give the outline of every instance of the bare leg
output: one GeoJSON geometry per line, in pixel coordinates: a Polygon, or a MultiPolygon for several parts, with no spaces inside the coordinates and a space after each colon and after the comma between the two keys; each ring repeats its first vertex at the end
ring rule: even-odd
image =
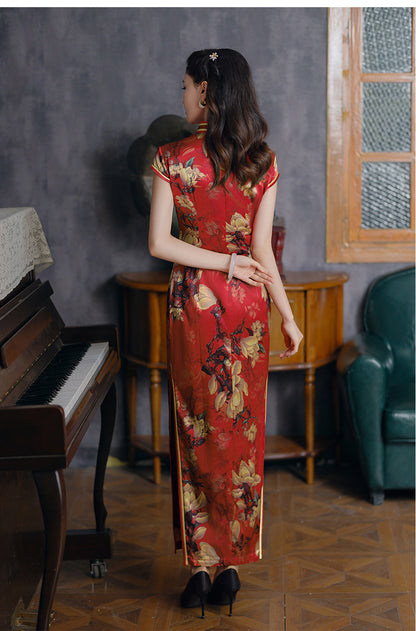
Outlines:
{"type": "Polygon", "coordinates": [[[216,569],[215,573],[214,580],[223,572],[226,570],[231,569],[233,569],[237,571],[238,574],[238,566],[232,565],[228,565],[230,566],[217,566],[216,569]]]}
{"type": "Polygon", "coordinates": [[[191,577],[199,572],[204,571],[208,573],[209,573],[209,570],[204,566],[191,566],[191,577]]]}

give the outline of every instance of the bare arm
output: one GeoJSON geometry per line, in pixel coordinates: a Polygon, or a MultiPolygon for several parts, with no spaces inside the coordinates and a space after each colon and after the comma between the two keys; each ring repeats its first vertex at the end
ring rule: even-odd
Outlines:
{"type": "MultiPolygon", "coordinates": [[[[171,227],[173,208],[173,198],[170,183],[154,174],[149,233],[149,251],[152,256],[183,265],[204,269],[216,270],[228,273],[230,262],[230,255],[225,253],[217,252],[198,247],[176,238],[171,233],[171,227]]],[[[265,268],[258,262],[248,257],[238,255],[236,262],[234,276],[251,285],[259,285],[267,281],[272,283],[272,278],[265,268]]]]}
{"type": "Polygon", "coordinates": [[[271,244],[272,230],[277,184],[273,184],[265,193],[259,207],[257,212],[253,229],[252,244],[252,251],[254,258],[260,262],[269,272],[273,279],[272,283],[265,282],[267,290],[282,318],[282,330],[287,348],[287,350],[279,356],[286,357],[296,353],[303,336],[295,323],[292,311],[284,289],[276,263],[271,244]]]}

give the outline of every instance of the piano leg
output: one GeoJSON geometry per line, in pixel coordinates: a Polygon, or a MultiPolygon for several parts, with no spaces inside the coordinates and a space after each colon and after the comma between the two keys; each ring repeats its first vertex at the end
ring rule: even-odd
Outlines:
{"type": "Polygon", "coordinates": [[[33,475],[37,490],[43,515],[45,535],[45,557],[43,577],[38,612],[37,631],[47,631],[49,627],[49,619],[58,579],[63,559],[66,530],[66,499],[65,484],[62,469],[53,471],[34,471],[33,475]]]}
{"type": "Polygon", "coordinates": [[[107,513],[103,499],[103,489],[105,472],[111,444],[115,422],[116,408],[116,391],[114,381],[101,405],[101,428],[99,444],[97,455],[96,468],[94,487],[94,508],[97,532],[103,532],[107,513]]]}
{"type": "Polygon", "coordinates": [[[110,449],[115,420],[116,406],[116,391],[114,381],[108,391],[101,405],[101,429],[97,455],[94,488],[94,509],[96,525],[96,529],[71,530],[67,531],[64,559],[71,560],[90,559],[91,575],[95,578],[99,578],[107,571],[103,559],[111,558],[111,531],[105,528],[105,522],[107,514],[103,499],[103,489],[106,466],[110,449]]]}

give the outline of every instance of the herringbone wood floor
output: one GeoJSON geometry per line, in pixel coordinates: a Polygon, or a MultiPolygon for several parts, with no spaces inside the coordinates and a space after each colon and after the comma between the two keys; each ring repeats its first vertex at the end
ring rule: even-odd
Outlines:
{"type": "MultiPolygon", "coordinates": [[[[230,619],[226,607],[208,606],[205,620],[199,619],[199,609],[181,610],[177,598],[188,577],[188,570],[182,566],[181,554],[173,555],[170,525],[171,510],[169,471],[165,470],[160,488],[151,483],[151,468],[140,467],[134,471],[125,467],[108,469],[105,486],[105,499],[109,515],[107,523],[114,533],[114,557],[107,562],[108,572],[102,580],[89,578],[89,564],[84,561],[64,562],[54,603],[55,620],[51,626],[52,631],[107,631],[118,629],[129,631],[315,631],[414,631],[414,501],[411,493],[389,493],[382,506],[372,506],[367,501],[360,477],[349,468],[318,468],[315,483],[309,486],[286,465],[268,464],[266,468],[265,489],[264,561],[241,567],[241,588],[230,619]]],[[[69,469],[66,473],[70,528],[92,527],[93,523],[91,501],[94,470],[90,469],[69,469]]]]}

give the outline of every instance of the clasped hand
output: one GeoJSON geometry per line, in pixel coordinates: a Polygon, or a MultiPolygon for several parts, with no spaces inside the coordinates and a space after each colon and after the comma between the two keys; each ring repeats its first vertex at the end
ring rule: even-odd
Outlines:
{"type": "Polygon", "coordinates": [[[252,258],[244,255],[237,255],[234,269],[233,276],[253,286],[260,286],[266,283],[273,283],[273,277],[262,265],[252,258]]]}

